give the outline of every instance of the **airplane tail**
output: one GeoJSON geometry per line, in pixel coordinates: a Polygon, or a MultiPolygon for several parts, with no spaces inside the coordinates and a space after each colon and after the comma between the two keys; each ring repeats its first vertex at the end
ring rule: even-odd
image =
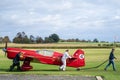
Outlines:
{"type": "Polygon", "coordinates": [[[80,49],[76,50],[76,52],[72,55],[76,58],[84,59],[84,51],[80,49]]]}
{"type": "Polygon", "coordinates": [[[76,51],[73,55],[74,59],[75,57],[77,62],[80,66],[85,66],[85,60],[84,51],[80,49],[76,50],[76,51]]]}

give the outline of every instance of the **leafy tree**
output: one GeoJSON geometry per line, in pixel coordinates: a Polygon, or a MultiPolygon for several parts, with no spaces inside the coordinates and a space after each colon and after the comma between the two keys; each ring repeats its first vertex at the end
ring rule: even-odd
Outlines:
{"type": "Polygon", "coordinates": [[[60,40],[58,35],[56,34],[52,34],[48,37],[45,37],[44,43],[55,43],[59,41],[60,40]]]}
{"type": "Polygon", "coordinates": [[[30,35],[30,42],[33,43],[35,42],[35,37],[32,35],[30,35]]]}
{"type": "Polygon", "coordinates": [[[21,39],[22,37],[22,36],[21,32],[18,32],[16,36],[16,37],[21,39]]]}
{"type": "Polygon", "coordinates": [[[24,33],[26,32],[18,32],[16,36],[13,40],[14,43],[30,43],[30,41],[26,34],[24,33]]]}
{"type": "Polygon", "coordinates": [[[77,38],[74,40],[77,42],[81,41],[77,38]]]}
{"type": "Polygon", "coordinates": [[[0,43],[4,42],[3,41],[3,37],[0,37],[0,43]]]}
{"type": "Polygon", "coordinates": [[[18,32],[16,36],[13,40],[14,43],[22,43],[23,38],[22,37],[22,33],[20,32],[18,32]]]}
{"type": "Polygon", "coordinates": [[[97,38],[96,38],[92,41],[95,42],[99,42],[97,38]]]}
{"type": "Polygon", "coordinates": [[[36,43],[43,43],[43,41],[42,37],[37,36],[36,41],[36,43]]]}
{"type": "Polygon", "coordinates": [[[22,43],[30,43],[30,40],[27,36],[27,35],[23,37],[22,43]]]}
{"type": "Polygon", "coordinates": [[[3,42],[11,42],[8,36],[6,36],[3,38],[3,42]]]}
{"type": "Polygon", "coordinates": [[[21,43],[21,39],[17,37],[16,36],[13,40],[13,43],[21,43]]]}
{"type": "Polygon", "coordinates": [[[53,43],[53,39],[48,37],[45,37],[44,43],[53,43]]]}
{"type": "Polygon", "coordinates": [[[51,34],[49,37],[50,41],[53,42],[58,42],[60,39],[58,35],[56,34],[51,34]]]}

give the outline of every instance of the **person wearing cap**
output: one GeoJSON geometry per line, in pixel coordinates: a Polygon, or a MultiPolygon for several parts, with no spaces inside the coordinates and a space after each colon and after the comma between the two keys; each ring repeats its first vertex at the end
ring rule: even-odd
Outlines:
{"type": "Polygon", "coordinates": [[[13,63],[10,67],[9,71],[12,71],[13,70],[15,66],[17,66],[17,70],[20,71],[21,70],[20,67],[20,58],[22,54],[22,52],[18,52],[20,53],[16,54],[15,58],[13,59],[13,63]]]}
{"type": "Polygon", "coordinates": [[[104,69],[104,70],[108,70],[107,69],[112,63],[113,70],[116,71],[114,60],[115,59],[117,58],[114,56],[114,53],[115,49],[113,48],[110,53],[109,58],[109,62],[104,69]]]}
{"type": "Polygon", "coordinates": [[[67,70],[66,69],[66,61],[69,57],[70,59],[71,57],[69,54],[69,50],[66,50],[63,55],[61,59],[62,63],[62,64],[59,69],[63,71],[67,70]]]}

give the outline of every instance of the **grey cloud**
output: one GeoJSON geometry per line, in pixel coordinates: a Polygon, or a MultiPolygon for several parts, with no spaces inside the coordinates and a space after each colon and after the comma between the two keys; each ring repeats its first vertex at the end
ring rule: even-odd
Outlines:
{"type": "Polygon", "coordinates": [[[92,38],[90,39],[97,37],[101,39],[102,39],[103,35],[106,36],[106,40],[107,40],[109,40],[109,38],[112,37],[117,34],[118,34],[120,27],[119,28],[120,22],[120,1],[118,0],[93,0],[95,1],[87,0],[41,0],[3,0],[1,4],[0,2],[0,26],[4,27],[4,28],[0,30],[1,32],[1,34],[6,32],[6,33],[11,31],[12,33],[16,33],[19,31],[24,31],[24,29],[26,33],[37,34],[42,33],[43,36],[48,34],[49,33],[56,33],[60,34],[61,37],[69,38],[73,37],[92,38]],[[12,28],[8,30],[8,26],[12,28]],[[110,33],[111,29],[113,33],[110,33]],[[14,32],[12,32],[12,29],[13,29],[14,32]],[[108,39],[107,38],[108,35],[109,37],[108,39]],[[82,33],[82,36],[78,36],[81,35],[82,33]],[[113,27],[114,25],[114,29],[113,27]],[[89,37],[88,35],[89,33],[89,37]]]}

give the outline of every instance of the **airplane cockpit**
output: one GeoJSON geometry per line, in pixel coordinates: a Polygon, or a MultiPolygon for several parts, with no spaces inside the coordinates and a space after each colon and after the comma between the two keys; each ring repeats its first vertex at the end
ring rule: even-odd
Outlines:
{"type": "Polygon", "coordinates": [[[53,55],[54,51],[48,50],[37,50],[36,52],[41,55],[46,56],[47,56],[51,57],[53,55]]]}

